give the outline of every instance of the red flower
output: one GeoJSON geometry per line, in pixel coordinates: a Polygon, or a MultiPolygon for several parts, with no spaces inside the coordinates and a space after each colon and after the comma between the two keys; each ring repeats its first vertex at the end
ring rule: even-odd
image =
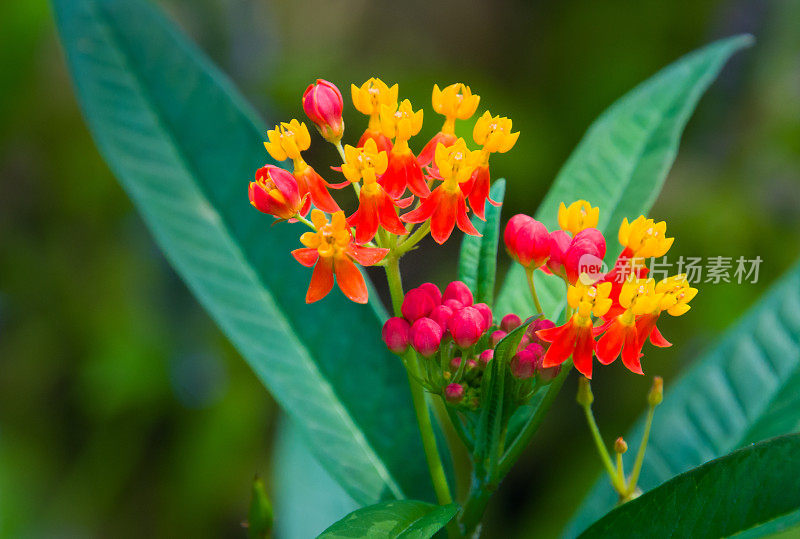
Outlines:
{"type": "Polygon", "coordinates": [[[329,223],[322,211],[314,209],[311,214],[311,219],[316,228],[316,232],[306,232],[301,237],[301,241],[305,247],[292,251],[292,255],[304,266],[314,268],[306,299],[307,304],[323,299],[332,289],[334,284],[334,275],[342,292],[351,300],[358,303],[367,303],[368,293],[365,281],[354,261],[364,266],[375,265],[387,255],[389,249],[366,248],[354,244],[343,212],[336,212],[329,223]]]}
{"type": "Polygon", "coordinates": [[[328,213],[333,213],[340,211],[340,207],[331,196],[327,189],[330,185],[310,166],[306,164],[305,167],[295,168],[294,174],[300,189],[301,196],[308,194],[311,202],[318,208],[328,213]]]}
{"type": "Polygon", "coordinates": [[[304,215],[308,210],[308,202],[306,197],[301,197],[299,186],[295,178],[288,172],[278,167],[267,165],[257,170],[254,182],[250,182],[248,191],[250,203],[260,211],[274,216],[280,219],[290,219],[299,213],[304,215]]]}
{"type": "Polygon", "coordinates": [[[436,162],[443,181],[421,204],[418,208],[402,216],[403,221],[411,223],[419,223],[430,219],[431,234],[436,242],[442,244],[448,239],[456,225],[467,234],[481,236],[471,223],[467,214],[467,207],[464,195],[460,188],[459,184],[467,180],[471,173],[476,152],[469,152],[463,139],[459,139],[457,143],[449,147],[440,144],[436,151],[436,162]]]}
{"type": "Polygon", "coordinates": [[[334,84],[322,79],[317,79],[316,83],[309,85],[303,95],[302,102],[304,110],[309,118],[315,123],[322,136],[328,141],[335,142],[341,140],[344,129],[344,124],[342,119],[343,99],[340,91],[334,84]]]}

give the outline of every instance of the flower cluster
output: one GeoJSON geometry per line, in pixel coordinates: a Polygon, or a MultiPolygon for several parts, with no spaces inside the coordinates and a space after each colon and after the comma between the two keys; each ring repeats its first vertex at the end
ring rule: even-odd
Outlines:
{"type": "MultiPolygon", "coordinates": [[[[480,405],[481,382],[485,370],[494,357],[494,347],[508,334],[523,323],[516,314],[507,314],[498,324],[494,320],[491,308],[484,303],[474,303],[472,292],[462,281],[455,281],[448,284],[443,293],[433,283],[426,283],[405,293],[400,316],[389,318],[383,326],[382,338],[392,352],[401,356],[411,353],[423,359],[424,367],[421,382],[428,391],[442,395],[448,404],[474,409],[480,405]]],[[[561,367],[547,368],[543,367],[543,358],[549,344],[537,336],[536,331],[555,326],[550,320],[537,319],[528,326],[509,365],[512,375],[519,381],[518,393],[523,401],[536,382],[547,383],[557,375],[561,367]]]]}
{"type": "Polygon", "coordinates": [[[497,204],[489,197],[491,180],[489,161],[491,154],[508,152],[516,143],[519,133],[513,133],[511,120],[485,112],[474,124],[472,137],[479,149],[470,149],[466,141],[455,134],[456,120],[469,120],[476,112],[481,98],[460,82],[441,89],[434,84],[432,99],[433,110],[445,118],[441,130],[415,155],[408,142],[421,131],[424,111],[414,108],[408,99],[399,101],[397,84],[390,86],[373,77],[360,86],[350,85],[353,106],[370,119],[356,146],[342,145],[344,131],[342,94],[336,86],[322,79],[309,86],[302,97],[303,109],[325,139],[338,147],[343,163],[333,169],[341,172],[345,181],[331,184],[303,159],[302,153],[310,148],[311,136],[305,124],[295,119],[278,125],[267,133],[266,150],[275,161],[292,160],[292,172],[270,165],[260,168],[249,188],[250,203],[260,211],[290,222],[302,221],[313,230],[300,240],[306,247],[293,252],[301,263],[315,268],[306,298],[307,302],[318,301],[331,290],[335,279],[346,296],[354,301],[367,302],[367,293],[354,262],[363,265],[382,264],[386,256],[401,256],[429,233],[440,245],[448,240],[456,226],[467,234],[479,235],[468,217],[470,212],[485,220],[485,203],[497,204]],[[342,221],[340,207],[331,195],[330,189],[341,189],[351,185],[358,199],[358,208],[342,221]],[[313,205],[312,220],[305,219],[313,205]],[[329,228],[321,232],[320,223],[329,228]]]}
{"type": "MultiPolygon", "coordinates": [[[[674,239],[666,237],[666,224],[641,216],[630,222],[626,219],[620,224],[618,239],[623,249],[611,271],[603,272],[602,260],[606,252],[606,242],[601,232],[595,228],[599,219],[599,208],[593,208],[587,201],[579,200],[568,206],[562,203],[558,213],[559,229],[550,233],[543,224],[526,215],[516,215],[508,222],[504,236],[506,247],[511,257],[523,266],[530,275],[537,269],[561,277],[568,286],[566,298],[567,321],[561,326],[541,329],[535,332],[540,339],[550,344],[541,364],[545,368],[559,366],[571,357],[577,370],[590,379],[594,355],[601,364],[610,364],[621,356],[623,364],[632,372],[643,374],[640,360],[643,347],[648,340],[656,347],[671,346],[655,325],[663,312],[677,317],[689,310],[689,302],[698,291],[689,285],[685,275],[674,275],[658,282],[647,278],[646,258],[665,256],[674,239]]],[[[530,282],[535,297],[532,278],[530,282]]]]}

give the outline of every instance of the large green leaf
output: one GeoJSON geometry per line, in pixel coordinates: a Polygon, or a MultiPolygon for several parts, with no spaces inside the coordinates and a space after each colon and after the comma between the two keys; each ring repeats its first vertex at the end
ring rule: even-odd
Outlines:
{"type": "MultiPolygon", "coordinates": [[[[647,491],[676,475],[736,449],[761,439],[800,430],[800,264],[778,282],[740,321],[665,394],[664,402],[657,408],[640,479],[640,487],[647,491]]],[[[566,536],[574,536],[614,506],[615,496],[606,479],[602,477],[593,489],[567,530],[566,536]]],[[[630,435],[625,437],[635,448],[642,436],[643,421],[641,419],[630,435]]],[[[626,465],[630,469],[632,458],[627,458],[626,465]]]]}
{"type": "Polygon", "coordinates": [[[355,305],[337,291],[313,306],[303,303],[311,272],[295,263],[288,252],[298,246],[299,227],[285,224],[270,227],[272,219],[255,211],[247,202],[246,187],[256,168],[264,163],[264,126],[230,82],[149,3],[138,0],[54,0],[57,22],[80,103],[100,151],[133,200],[170,262],[298,426],[319,460],[355,499],[364,504],[407,495],[432,499],[404,371],[398,360],[387,352],[380,339],[381,307],[355,305]]]}
{"type": "Polygon", "coordinates": [[[615,509],[584,532],[580,538],[653,537],[689,537],[696,539],[726,537],[790,514],[800,507],[800,434],[778,437],[737,451],[680,475],[642,496],[615,509]]]}
{"type": "MultiPolygon", "coordinates": [[[[633,218],[649,211],[659,192],[676,155],[681,134],[699,99],[732,54],[753,42],[751,36],[741,35],[718,41],[686,56],[664,69],[617,101],[593,123],[558,175],[554,184],[537,211],[536,218],[552,230],[557,228],[557,211],[560,202],[570,203],[584,198],[601,209],[598,227],[609,239],[610,244],[623,217],[633,218]]],[[[499,313],[515,312],[523,317],[534,312],[533,302],[527,293],[526,277],[520,266],[513,265],[501,289],[497,304],[499,313]]],[[[563,282],[537,272],[537,289],[546,316],[556,318],[562,310],[559,301],[563,301],[563,282]]],[[[615,258],[619,251],[609,248],[609,259],[615,258]]]]}
{"type": "Polygon", "coordinates": [[[442,506],[411,500],[400,500],[380,503],[357,510],[331,526],[320,535],[320,539],[367,537],[401,539],[426,539],[431,537],[451,520],[458,510],[457,504],[442,506]]]}
{"type": "MultiPolygon", "coordinates": [[[[464,235],[460,251],[458,271],[458,279],[464,282],[473,291],[476,303],[485,303],[491,306],[493,302],[497,261],[497,251],[499,239],[501,207],[487,204],[485,215],[486,220],[482,221],[476,217],[472,217],[472,224],[483,236],[464,235]]],[[[497,202],[502,202],[505,191],[505,179],[498,179],[492,186],[490,193],[492,199],[497,202]]]]}

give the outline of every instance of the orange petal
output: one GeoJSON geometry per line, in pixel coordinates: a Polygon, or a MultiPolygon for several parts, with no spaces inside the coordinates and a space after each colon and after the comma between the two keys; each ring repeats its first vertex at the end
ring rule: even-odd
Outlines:
{"type": "Polygon", "coordinates": [[[463,197],[463,195],[458,195],[458,207],[456,216],[458,227],[465,233],[471,235],[480,237],[482,236],[472,224],[467,214],[466,202],[463,197]]]}
{"type": "Polygon", "coordinates": [[[489,198],[490,188],[490,175],[488,166],[481,166],[474,171],[471,180],[474,182],[468,196],[471,208],[480,219],[485,220],[485,201],[489,198]]]}
{"type": "Polygon", "coordinates": [[[312,202],[318,208],[329,213],[334,213],[341,210],[327,190],[325,181],[313,168],[309,166],[304,174],[312,202]]]}
{"type": "Polygon", "coordinates": [[[300,264],[307,267],[312,267],[317,262],[318,258],[318,253],[317,249],[309,248],[300,248],[292,251],[291,253],[300,264]]]}
{"type": "Polygon", "coordinates": [[[594,350],[595,342],[588,327],[579,331],[575,340],[575,348],[573,354],[573,362],[577,370],[587,378],[591,379],[592,375],[592,359],[594,350]]]}
{"type": "Polygon", "coordinates": [[[659,329],[655,325],[650,335],[650,340],[653,345],[659,347],[669,347],[673,344],[667,340],[661,333],[659,329]]]}
{"type": "Polygon", "coordinates": [[[438,206],[431,216],[431,235],[437,243],[442,244],[449,238],[456,223],[457,203],[456,195],[442,192],[438,206]]]}
{"type": "Polygon", "coordinates": [[[622,349],[625,338],[622,327],[617,322],[610,327],[597,343],[596,355],[601,364],[607,365],[616,360],[622,349]]]}
{"type": "Polygon", "coordinates": [[[388,253],[390,249],[364,247],[353,244],[352,243],[346,252],[357,262],[363,266],[371,266],[376,264],[382,260],[388,253]]]}
{"type": "Polygon", "coordinates": [[[632,328],[631,331],[627,331],[625,335],[624,347],[622,350],[622,363],[632,372],[642,375],[644,374],[640,362],[640,348],[637,342],[637,334],[635,328],[632,328]]]}
{"type": "Polygon", "coordinates": [[[385,193],[380,193],[376,202],[378,206],[377,209],[381,225],[388,231],[394,234],[403,235],[408,233],[408,232],[403,224],[399,219],[395,205],[389,196],[385,193]]]}
{"type": "Polygon", "coordinates": [[[368,297],[368,293],[364,279],[361,273],[355,264],[347,256],[336,259],[335,268],[337,282],[340,288],[345,295],[354,302],[363,304],[367,303],[368,297]]]}
{"type": "Polygon", "coordinates": [[[402,221],[410,223],[420,223],[429,219],[437,208],[441,197],[441,192],[440,188],[436,188],[430,197],[422,201],[422,204],[416,209],[401,216],[402,221]]]}
{"type": "Polygon", "coordinates": [[[334,277],[332,269],[332,261],[329,259],[321,258],[316,265],[314,269],[309,287],[306,296],[306,303],[313,303],[323,298],[332,290],[334,283],[334,277]]]}
{"type": "Polygon", "coordinates": [[[378,209],[376,205],[375,197],[369,196],[362,194],[359,201],[359,207],[355,214],[348,220],[348,224],[355,227],[356,231],[356,242],[361,244],[371,241],[377,232],[379,224],[379,220],[378,209]]]}

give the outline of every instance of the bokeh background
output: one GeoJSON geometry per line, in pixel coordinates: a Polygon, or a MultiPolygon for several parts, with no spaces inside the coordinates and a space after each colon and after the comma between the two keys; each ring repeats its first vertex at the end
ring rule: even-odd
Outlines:
{"type": "MultiPolygon", "coordinates": [[[[271,477],[278,411],[267,392],[199,306],[155,246],[137,213],[97,152],[75,102],[48,4],[42,0],[0,1],[0,534],[4,537],[76,536],[241,537],[254,473],[271,477]]],[[[665,321],[663,332],[680,346],[647,354],[646,371],[670,381],[800,256],[800,1],[663,0],[414,2],[351,0],[158,0],[190,36],[223,68],[258,109],[275,111],[270,122],[300,116],[299,96],[318,75],[346,88],[375,74],[400,85],[401,95],[430,111],[431,84],[466,81],[493,112],[511,116],[522,135],[514,151],[493,160],[493,172],[509,179],[505,216],[534,210],[558,170],[593,119],[623,93],[681,55],[719,37],[748,31],[756,36],[756,46],[734,57],[700,104],[685,133],[678,158],[651,216],[666,220],[677,239],[672,255],[762,257],[759,283],[704,285],[688,316],[665,321]]],[[[487,516],[486,537],[555,537],[601,469],[574,397],[574,380],[562,392],[536,440],[501,487],[487,516]]],[[[599,371],[594,384],[597,419],[608,441],[625,431],[643,408],[650,378],[632,376],[617,365],[599,371]]],[[[442,249],[425,248],[404,260],[409,283],[450,281],[454,276],[457,240],[442,249]]],[[[321,166],[333,154],[321,143],[309,160],[321,166]]],[[[354,132],[363,127],[363,119],[349,112],[344,119],[354,132]]],[[[439,120],[427,122],[420,141],[436,131],[439,120]]],[[[312,497],[302,511],[315,512],[312,497]]]]}

